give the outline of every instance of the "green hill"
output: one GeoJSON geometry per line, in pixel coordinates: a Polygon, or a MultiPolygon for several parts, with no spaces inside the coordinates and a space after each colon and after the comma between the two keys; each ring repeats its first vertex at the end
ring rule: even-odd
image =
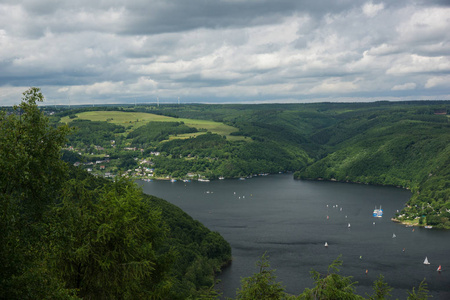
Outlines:
{"type": "MultiPolygon", "coordinates": [[[[142,147],[142,155],[134,154],[134,159],[145,159],[151,163],[156,178],[185,178],[188,173],[215,179],[220,176],[232,178],[262,173],[295,172],[294,178],[332,180],[396,186],[411,189],[412,197],[405,209],[397,216],[399,220],[441,227],[450,227],[449,220],[449,158],[450,133],[448,113],[450,109],[450,101],[383,102],[369,103],[268,104],[254,105],[184,105],[148,106],[121,108],[121,112],[149,113],[174,120],[197,120],[220,123],[235,129],[226,136],[207,130],[198,136],[195,132],[187,133],[191,127],[186,123],[178,123],[176,131],[170,122],[149,123],[129,132],[127,137],[117,133],[116,145],[142,147]],[[178,134],[183,135],[183,139],[171,139],[178,134]],[[240,138],[235,141],[229,137],[240,138]]],[[[138,167],[129,153],[120,152],[120,146],[110,152],[112,158],[127,159],[127,163],[117,164],[116,172],[138,167]]],[[[88,152],[96,153],[92,144],[88,152]]]]}

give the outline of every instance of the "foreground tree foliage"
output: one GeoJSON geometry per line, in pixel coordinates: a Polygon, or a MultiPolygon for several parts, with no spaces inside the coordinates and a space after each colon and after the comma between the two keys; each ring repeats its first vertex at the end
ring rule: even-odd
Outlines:
{"type": "MultiPolygon", "coordinates": [[[[311,275],[315,282],[313,288],[306,288],[302,293],[297,296],[286,293],[282,284],[276,281],[275,269],[270,270],[270,264],[265,253],[256,264],[260,268],[259,272],[250,277],[241,279],[241,287],[237,289],[237,295],[236,299],[242,299],[249,300],[253,299],[268,300],[334,300],[338,299],[359,300],[359,299],[378,300],[390,299],[392,288],[384,281],[384,277],[380,275],[373,285],[373,294],[366,298],[356,294],[355,285],[358,283],[353,281],[351,276],[346,277],[338,274],[339,268],[343,262],[339,257],[331,263],[326,274],[322,274],[315,270],[311,270],[311,275]]],[[[425,300],[431,297],[428,292],[427,285],[424,279],[420,284],[416,293],[414,287],[412,291],[408,291],[408,300],[425,300]]]]}
{"type": "Polygon", "coordinates": [[[315,281],[315,286],[311,289],[306,289],[301,295],[300,293],[299,299],[346,299],[364,299],[363,297],[355,294],[355,285],[358,282],[352,282],[352,277],[345,277],[338,274],[339,270],[338,267],[343,264],[339,257],[329,266],[327,274],[322,274],[317,271],[313,270],[311,272],[312,277],[315,281]]]}
{"type": "Polygon", "coordinates": [[[154,197],[143,195],[142,191],[130,180],[121,178],[113,182],[92,176],[86,172],[66,165],[60,158],[60,150],[70,129],[65,126],[55,128],[50,126],[46,117],[41,112],[35,103],[44,100],[38,88],[32,88],[25,92],[22,104],[14,109],[12,114],[1,113],[0,118],[0,217],[0,299],[184,299],[191,297],[215,295],[213,275],[231,258],[231,249],[219,234],[213,233],[172,205],[154,197]],[[184,220],[189,232],[179,232],[179,220],[184,220]],[[190,255],[186,255],[183,250],[189,243],[190,255]],[[175,263],[183,261],[185,267],[181,268],[175,263]],[[185,284],[189,289],[181,289],[185,284]]]}
{"type": "Polygon", "coordinates": [[[262,299],[282,299],[285,297],[284,288],[280,283],[276,282],[275,270],[269,269],[270,265],[266,253],[260,258],[262,259],[255,264],[259,267],[259,272],[250,277],[241,279],[241,288],[237,292],[237,299],[243,300],[262,299]]]}
{"type": "Polygon", "coordinates": [[[21,299],[33,298],[49,294],[56,297],[68,296],[62,288],[62,283],[57,281],[45,265],[41,253],[47,249],[40,243],[43,236],[43,213],[56,201],[62,184],[65,178],[66,166],[59,158],[61,147],[69,130],[67,126],[53,128],[37,107],[37,102],[42,102],[44,98],[38,88],[31,88],[23,93],[22,103],[18,106],[14,106],[12,114],[8,115],[4,111],[0,113],[0,205],[1,214],[0,225],[0,298],[7,299],[23,298],[21,299]],[[52,290],[47,290],[47,286],[52,286],[52,290]]]}
{"type": "Polygon", "coordinates": [[[174,253],[170,251],[159,255],[157,251],[163,244],[168,230],[161,217],[161,212],[153,207],[146,201],[142,201],[142,194],[130,181],[120,180],[106,184],[100,188],[93,190],[86,189],[87,182],[72,180],[63,189],[62,203],[49,212],[48,238],[53,242],[51,251],[54,268],[68,288],[76,290],[78,295],[83,298],[104,299],[164,298],[170,289],[172,284],[169,272],[174,253]]]}

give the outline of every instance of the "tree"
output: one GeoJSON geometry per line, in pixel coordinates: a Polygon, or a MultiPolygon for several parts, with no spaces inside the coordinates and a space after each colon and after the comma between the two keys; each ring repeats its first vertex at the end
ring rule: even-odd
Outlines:
{"type": "MultiPolygon", "coordinates": [[[[39,89],[33,87],[24,92],[21,104],[13,107],[12,113],[7,115],[5,111],[0,112],[0,266],[0,298],[33,298],[33,292],[42,289],[43,282],[49,282],[53,280],[46,271],[42,269],[43,247],[40,241],[42,237],[42,216],[47,209],[56,199],[59,189],[65,177],[66,165],[60,159],[60,150],[70,129],[66,126],[55,128],[49,125],[49,121],[38,108],[37,102],[41,102],[45,99],[39,89]]],[[[47,291],[49,295],[53,291],[47,291]]]]}
{"type": "Polygon", "coordinates": [[[425,278],[419,285],[417,292],[416,292],[414,286],[411,292],[408,291],[408,300],[425,300],[431,297],[428,293],[427,283],[425,282],[425,278]]]}
{"type": "Polygon", "coordinates": [[[373,284],[374,294],[368,298],[371,300],[381,300],[386,299],[391,296],[390,292],[393,288],[388,285],[384,280],[384,276],[380,274],[378,278],[373,284]]]}
{"type": "Polygon", "coordinates": [[[91,177],[84,181],[70,180],[63,190],[62,203],[50,213],[48,224],[49,238],[52,242],[52,268],[66,284],[66,288],[76,290],[79,297],[90,299],[161,299],[169,292],[172,282],[169,271],[175,254],[170,250],[162,254],[157,253],[165,240],[167,229],[161,217],[161,213],[142,198],[142,193],[132,182],[122,178],[112,183],[107,183],[102,187],[94,189],[89,188],[91,177]]]}
{"type": "Polygon", "coordinates": [[[269,270],[270,266],[267,255],[263,254],[260,261],[255,264],[259,267],[259,272],[250,277],[244,278],[241,281],[241,288],[237,290],[237,299],[247,300],[260,299],[260,300],[267,299],[283,299],[285,296],[284,289],[281,284],[282,283],[275,282],[276,278],[274,274],[275,270],[269,270]]]}
{"type": "Polygon", "coordinates": [[[340,299],[364,299],[362,296],[356,295],[354,285],[358,282],[352,282],[351,277],[343,277],[336,273],[339,272],[338,266],[342,265],[342,261],[339,256],[328,268],[327,274],[322,274],[314,270],[311,271],[312,276],[315,281],[315,287],[311,289],[306,288],[303,293],[299,295],[299,299],[312,299],[317,300],[319,299],[324,300],[331,299],[329,300],[340,299]]]}

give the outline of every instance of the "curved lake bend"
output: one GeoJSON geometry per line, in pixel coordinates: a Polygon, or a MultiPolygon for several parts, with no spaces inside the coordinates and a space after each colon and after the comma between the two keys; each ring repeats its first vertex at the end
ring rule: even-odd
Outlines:
{"type": "Polygon", "coordinates": [[[401,210],[410,197],[410,192],[398,188],[329,182],[304,181],[294,180],[291,174],[280,174],[241,180],[219,180],[208,182],[173,182],[166,181],[140,182],[144,192],[164,199],[178,206],[213,231],[218,231],[232,246],[233,263],[218,276],[221,281],[219,287],[225,297],[235,297],[241,278],[250,276],[257,271],[254,263],[267,251],[272,268],[276,270],[277,280],[282,282],[288,293],[298,294],[307,287],[314,287],[309,273],[312,268],[325,274],[329,264],[341,254],[343,262],[340,274],[353,277],[358,283],[356,292],[362,295],[372,294],[372,285],[379,274],[383,274],[387,283],[395,289],[391,292],[393,298],[406,299],[407,291],[418,285],[425,277],[434,299],[450,299],[450,231],[407,227],[389,220],[397,210],[401,210]],[[373,209],[381,205],[384,212],[383,218],[372,218],[373,209]],[[422,264],[426,255],[431,265],[422,264]],[[443,272],[436,272],[438,265],[442,265],[443,272]],[[324,248],[325,241],[330,245],[324,248]]]}

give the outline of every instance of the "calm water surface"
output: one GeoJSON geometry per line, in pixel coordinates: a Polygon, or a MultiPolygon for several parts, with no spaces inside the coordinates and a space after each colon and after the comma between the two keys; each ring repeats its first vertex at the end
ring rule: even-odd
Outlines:
{"type": "Polygon", "coordinates": [[[284,174],[250,178],[246,180],[218,180],[210,182],[172,182],[165,181],[141,182],[144,192],[160,197],[178,206],[213,231],[218,231],[232,246],[233,263],[218,276],[221,281],[219,287],[225,297],[235,297],[241,278],[250,276],[257,271],[254,263],[267,251],[272,268],[289,293],[298,294],[307,287],[314,287],[309,273],[312,268],[325,274],[329,264],[342,253],[341,275],[353,276],[353,280],[358,281],[357,292],[362,295],[372,294],[372,285],[379,274],[383,274],[388,284],[395,289],[391,294],[396,298],[406,299],[407,291],[418,285],[425,277],[434,299],[450,299],[450,231],[407,227],[390,221],[397,210],[401,210],[410,197],[410,192],[398,188],[327,182],[302,181],[294,180],[292,174],[284,174]],[[381,205],[384,212],[383,218],[372,218],[373,208],[381,205]],[[426,255],[431,265],[422,264],[426,255]],[[435,269],[442,264],[443,271],[439,273],[435,269]],[[324,248],[325,241],[330,245],[324,248]]]}

